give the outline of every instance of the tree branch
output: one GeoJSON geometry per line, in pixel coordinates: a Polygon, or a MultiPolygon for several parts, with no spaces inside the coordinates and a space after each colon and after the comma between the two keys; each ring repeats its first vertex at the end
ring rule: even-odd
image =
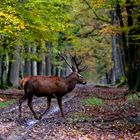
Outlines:
{"type": "Polygon", "coordinates": [[[99,16],[95,10],[89,3],[87,0],[84,0],[84,1],[87,5],[92,11],[95,15],[97,17],[93,19],[104,21],[102,22],[105,22],[111,24],[111,21],[108,20],[103,17],[99,16]]]}
{"type": "Polygon", "coordinates": [[[76,37],[86,38],[87,37],[92,34],[95,30],[96,29],[92,29],[91,31],[81,34],[77,34],[76,37]]]}

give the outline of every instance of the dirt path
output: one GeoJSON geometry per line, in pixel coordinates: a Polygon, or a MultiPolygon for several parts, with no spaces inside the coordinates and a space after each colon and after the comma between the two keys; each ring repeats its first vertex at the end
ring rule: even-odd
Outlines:
{"type": "MultiPolygon", "coordinates": [[[[81,87],[68,95],[64,98],[63,103],[64,112],[66,119],[63,119],[60,114],[59,110],[56,103],[55,98],[52,103],[50,112],[47,113],[42,119],[38,121],[34,119],[29,109],[25,103],[23,107],[23,116],[20,120],[18,117],[18,106],[17,104],[0,112],[0,140],[59,140],[126,140],[124,139],[133,140],[140,139],[140,130],[138,118],[132,117],[125,118],[122,116],[122,118],[119,116],[129,114],[126,111],[130,111],[130,107],[132,116],[135,113],[139,114],[140,110],[136,106],[132,106],[132,104],[127,105],[127,102],[122,106],[116,102],[108,102],[104,104],[104,106],[96,108],[94,107],[87,107],[83,105],[82,101],[94,95],[94,92],[97,92],[99,96],[104,97],[110,96],[114,97],[113,94],[119,93],[116,95],[120,96],[120,90],[116,91],[113,89],[100,89],[90,85],[90,86],[81,87]],[[118,111],[121,109],[122,114],[118,113],[118,111]],[[134,118],[136,122],[134,125],[134,118]],[[102,120],[107,120],[103,122],[102,120]],[[119,118],[121,119],[116,119],[119,118]],[[134,130],[136,131],[131,131],[134,130]]],[[[46,107],[46,98],[39,98],[34,100],[34,107],[38,113],[43,111],[46,107]]],[[[121,89],[122,93],[124,91],[121,89]]]]}

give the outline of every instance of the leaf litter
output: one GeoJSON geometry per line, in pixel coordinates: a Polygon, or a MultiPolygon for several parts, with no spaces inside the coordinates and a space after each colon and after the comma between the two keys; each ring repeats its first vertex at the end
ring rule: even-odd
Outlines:
{"type": "MultiPolygon", "coordinates": [[[[21,119],[18,118],[18,104],[15,104],[15,109],[6,108],[1,112],[0,117],[0,140],[42,140],[40,139],[48,140],[135,140],[140,139],[140,101],[139,99],[135,101],[130,101],[123,97],[124,93],[127,89],[125,88],[97,88],[91,85],[77,88],[72,94],[73,98],[72,98],[64,103],[63,106],[65,117],[65,119],[61,117],[60,111],[58,111],[51,113],[46,114],[42,120],[36,121],[30,111],[25,102],[23,108],[23,115],[21,119]],[[89,106],[83,103],[83,101],[91,97],[96,97],[100,98],[103,102],[103,104],[99,106],[94,105],[89,106]]],[[[46,107],[46,98],[35,98],[34,103],[34,107],[37,113],[42,112],[46,107]]],[[[54,98],[52,105],[54,108],[57,107],[57,103],[54,98]]],[[[67,96],[71,96],[71,92],[70,94],[67,96]]]]}

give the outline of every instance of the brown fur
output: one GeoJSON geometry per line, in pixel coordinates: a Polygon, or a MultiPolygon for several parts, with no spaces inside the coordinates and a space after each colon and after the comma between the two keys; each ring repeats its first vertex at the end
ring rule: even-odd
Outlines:
{"type": "Polygon", "coordinates": [[[30,76],[26,76],[20,80],[19,83],[20,87],[23,88],[24,88],[25,83],[32,77],[30,76]]]}

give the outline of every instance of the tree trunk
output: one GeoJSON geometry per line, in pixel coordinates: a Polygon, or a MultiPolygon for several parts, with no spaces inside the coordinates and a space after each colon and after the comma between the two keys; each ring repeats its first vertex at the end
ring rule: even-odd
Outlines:
{"type": "Polygon", "coordinates": [[[37,75],[37,62],[36,61],[32,61],[31,65],[32,75],[35,76],[37,75]]]}
{"type": "MultiPolygon", "coordinates": [[[[126,35],[124,31],[123,30],[119,39],[120,40],[119,44],[120,42],[120,49],[122,58],[123,68],[123,69],[127,69],[128,67],[127,63],[129,58],[128,57],[128,47],[126,41],[127,43],[126,35]]],[[[122,14],[121,9],[121,7],[119,1],[117,0],[116,3],[116,14],[118,18],[119,24],[120,22],[120,27],[123,28],[124,28],[124,23],[122,14]]],[[[127,76],[127,72],[125,71],[124,70],[125,76],[127,76]]]]}
{"type": "MultiPolygon", "coordinates": [[[[140,44],[140,39],[137,39],[136,36],[138,36],[140,33],[140,32],[139,28],[137,28],[139,25],[137,19],[138,21],[137,13],[134,17],[133,15],[137,12],[139,12],[135,10],[139,10],[134,6],[133,2],[135,1],[127,0],[126,1],[126,6],[127,18],[127,22],[128,34],[125,33],[127,32],[122,31],[122,35],[120,41],[121,42],[120,47],[121,52],[123,52],[122,54],[124,55],[125,61],[123,61],[124,68],[125,72],[125,76],[127,77],[129,89],[132,90],[134,89],[138,91],[140,90],[140,56],[140,49],[139,42],[140,44]],[[121,49],[122,48],[124,49],[121,49]]],[[[118,0],[117,0],[116,11],[120,23],[120,27],[123,28],[124,28],[124,24],[123,19],[121,12],[121,8],[118,0]]]]}
{"type": "Polygon", "coordinates": [[[10,58],[12,61],[9,62],[9,67],[7,80],[7,84],[9,84],[13,86],[18,86],[19,84],[19,78],[20,64],[20,58],[19,54],[18,47],[14,47],[14,54],[10,54],[11,57],[10,58]]]}
{"type": "Polygon", "coordinates": [[[37,75],[43,75],[43,62],[41,61],[39,62],[37,62],[37,75]]]}
{"type": "Polygon", "coordinates": [[[51,74],[51,56],[49,52],[48,55],[46,57],[46,75],[50,76],[51,74]]]}
{"type": "MultiPolygon", "coordinates": [[[[2,54],[1,57],[1,72],[0,79],[1,87],[4,88],[7,80],[7,70],[8,68],[6,62],[7,64],[7,58],[6,54],[2,54]]],[[[6,47],[7,45],[5,40],[4,39],[3,43],[4,41],[3,46],[4,51],[6,51],[6,47]]]]}
{"type": "MultiPolygon", "coordinates": [[[[26,58],[25,61],[25,73],[24,71],[25,74],[23,75],[31,75],[31,62],[29,58],[26,58]]],[[[30,53],[30,47],[28,46],[25,51],[26,51],[27,55],[28,54],[30,53]]]]}
{"type": "MultiPolygon", "coordinates": [[[[69,75],[71,72],[71,70],[69,66],[68,65],[64,66],[66,67],[66,75],[69,75]]],[[[68,63],[71,64],[71,59],[69,55],[67,58],[68,63]]]]}
{"type": "Polygon", "coordinates": [[[48,48],[48,52],[46,58],[45,57],[46,67],[46,75],[50,76],[51,74],[51,68],[52,70],[51,65],[51,47],[52,47],[50,42],[48,43],[47,43],[46,47],[48,48]]]}
{"type": "Polygon", "coordinates": [[[133,2],[129,0],[126,0],[126,4],[127,18],[128,27],[134,27],[130,29],[128,35],[128,39],[129,51],[128,55],[129,59],[128,64],[129,68],[128,66],[128,84],[130,89],[134,89],[138,91],[140,90],[140,77],[139,79],[140,73],[140,45],[139,47],[140,40],[135,38],[134,37],[139,35],[140,33],[140,29],[138,28],[137,27],[139,22],[139,18],[137,16],[137,23],[134,24],[133,14],[136,7],[134,7],[133,2]]]}
{"type": "Polygon", "coordinates": [[[115,76],[114,74],[115,78],[114,80],[116,80],[112,82],[114,82],[114,85],[118,79],[119,81],[120,77],[125,76],[124,73],[124,68],[122,60],[122,56],[118,45],[117,44],[117,40],[116,42],[117,38],[114,34],[114,36],[112,36],[112,55],[114,66],[113,64],[113,69],[115,76]]]}
{"type": "MultiPolygon", "coordinates": [[[[32,59],[31,66],[31,72],[33,76],[36,76],[37,74],[37,62],[33,60],[32,59]]],[[[36,46],[34,45],[32,49],[32,53],[35,54],[36,52],[36,46]]]]}
{"type": "Polygon", "coordinates": [[[19,84],[19,69],[20,63],[18,59],[16,59],[15,62],[14,61],[11,65],[10,74],[10,82],[13,84],[11,85],[18,86],[19,84]]]}
{"type": "MultiPolygon", "coordinates": [[[[112,55],[113,67],[109,72],[106,77],[107,77],[107,83],[110,84],[116,84],[117,81],[123,76],[124,76],[124,68],[123,61],[123,57],[122,53],[124,53],[120,51],[118,40],[119,40],[117,35],[113,34],[115,35],[112,35],[112,55]]],[[[116,11],[112,10],[111,12],[110,10],[110,13],[112,21],[112,25],[115,25],[117,20],[117,18],[116,11]]],[[[121,23],[123,27],[123,23],[121,19],[121,23]]],[[[121,14],[119,13],[120,18],[121,18],[121,14]]],[[[120,12],[119,9],[118,11],[120,12]]]]}
{"type": "Polygon", "coordinates": [[[7,71],[6,60],[6,56],[4,54],[2,58],[1,69],[1,87],[5,87],[4,86],[6,83],[7,75],[7,71]]]}

